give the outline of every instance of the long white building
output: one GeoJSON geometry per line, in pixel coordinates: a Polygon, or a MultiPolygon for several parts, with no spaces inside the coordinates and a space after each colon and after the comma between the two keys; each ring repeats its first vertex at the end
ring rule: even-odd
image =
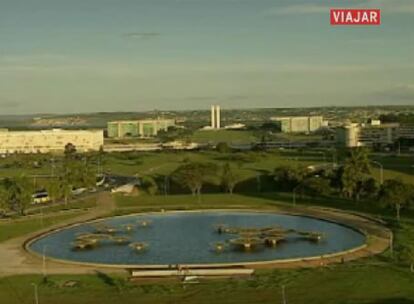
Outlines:
{"type": "Polygon", "coordinates": [[[383,124],[379,121],[373,121],[369,124],[365,124],[351,123],[336,129],[336,141],[339,146],[348,147],[348,148],[364,146],[373,146],[375,145],[384,146],[393,144],[398,138],[402,137],[400,133],[400,125],[397,123],[387,123],[383,124]]]}
{"type": "Polygon", "coordinates": [[[60,153],[64,151],[65,146],[69,143],[73,144],[78,152],[98,151],[104,145],[104,137],[103,130],[66,130],[58,129],[34,131],[10,131],[6,129],[0,129],[0,154],[19,153],[60,153]]]}
{"type": "Polygon", "coordinates": [[[280,124],[281,130],[284,133],[310,133],[316,131],[321,128],[324,124],[323,117],[321,116],[284,116],[282,117],[272,117],[271,120],[276,122],[280,124]]]}

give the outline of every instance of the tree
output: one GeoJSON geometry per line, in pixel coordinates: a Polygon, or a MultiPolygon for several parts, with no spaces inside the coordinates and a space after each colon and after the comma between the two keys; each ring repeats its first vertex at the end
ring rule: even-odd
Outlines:
{"type": "Polygon", "coordinates": [[[208,177],[212,175],[215,170],[215,164],[193,162],[189,162],[184,164],[175,170],[172,176],[175,181],[190,189],[193,195],[200,195],[202,188],[208,177]]]}
{"type": "Polygon", "coordinates": [[[0,214],[2,214],[4,215],[9,208],[10,207],[9,202],[9,197],[8,193],[5,188],[0,186],[0,214]]]}
{"type": "Polygon", "coordinates": [[[103,147],[104,146],[101,146],[98,152],[97,158],[98,166],[98,172],[97,172],[100,176],[103,172],[103,168],[105,164],[105,153],[103,147]]]}
{"type": "Polygon", "coordinates": [[[54,202],[57,202],[55,201],[63,196],[63,192],[62,185],[59,179],[54,179],[47,185],[46,189],[48,193],[48,195],[54,204],[54,202]]]}
{"type": "Polygon", "coordinates": [[[306,193],[310,195],[326,196],[330,194],[331,190],[330,185],[330,181],[326,179],[321,177],[316,177],[315,176],[304,179],[302,183],[304,189],[302,190],[306,193]]]}
{"type": "Polygon", "coordinates": [[[61,189],[65,204],[66,206],[72,194],[72,190],[73,190],[75,184],[79,178],[80,171],[75,162],[70,160],[71,159],[65,159],[64,163],[63,164],[63,170],[62,174],[59,179],[59,183],[61,184],[61,189]]]}
{"type": "Polygon", "coordinates": [[[345,197],[352,198],[359,201],[361,186],[368,177],[371,171],[369,158],[368,157],[368,150],[361,148],[357,148],[351,150],[345,160],[344,166],[338,171],[340,178],[340,187],[341,191],[345,197]]]}
{"type": "Polygon", "coordinates": [[[380,199],[388,205],[392,206],[396,211],[396,217],[397,221],[400,221],[400,213],[401,209],[409,204],[411,200],[413,195],[413,191],[412,187],[397,179],[390,179],[385,181],[381,188],[379,193],[380,199]]]}
{"type": "Polygon", "coordinates": [[[354,194],[354,196],[357,201],[362,197],[376,197],[378,193],[379,189],[378,183],[377,182],[374,178],[370,177],[368,178],[362,178],[358,180],[357,181],[355,185],[354,194]]]}
{"type": "Polygon", "coordinates": [[[64,176],[61,180],[61,189],[64,200],[65,205],[67,205],[68,202],[72,195],[73,186],[69,178],[64,176]]]}
{"type": "Polygon", "coordinates": [[[226,142],[221,142],[216,145],[216,150],[220,153],[229,153],[231,149],[230,148],[226,142]]]}
{"type": "Polygon", "coordinates": [[[309,175],[309,170],[304,166],[295,165],[295,166],[282,165],[278,167],[274,170],[273,176],[276,183],[282,190],[291,191],[301,184],[304,179],[309,175]]]}
{"type": "Polygon", "coordinates": [[[74,182],[74,184],[80,187],[91,188],[95,187],[96,185],[96,174],[97,176],[95,169],[91,166],[89,160],[85,159],[83,164],[78,163],[79,169],[79,175],[74,182]]]}
{"type": "Polygon", "coordinates": [[[231,193],[229,194],[233,194],[233,191],[239,179],[237,175],[232,169],[228,162],[223,167],[222,169],[221,184],[225,191],[231,193]]]}
{"type": "Polygon", "coordinates": [[[413,274],[414,272],[414,249],[413,247],[405,246],[404,247],[401,252],[401,257],[403,261],[407,262],[410,266],[410,270],[413,274]]]}
{"type": "Polygon", "coordinates": [[[67,143],[64,148],[64,152],[65,158],[71,159],[72,157],[73,159],[77,151],[75,145],[71,143],[67,143]]]}
{"type": "Polygon", "coordinates": [[[25,211],[32,201],[33,191],[34,193],[34,187],[32,181],[27,176],[22,175],[22,176],[6,180],[6,189],[9,195],[8,199],[9,199],[12,208],[17,211],[22,215],[25,215],[25,211]]]}
{"type": "Polygon", "coordinates": [[[154,179],[153,178],[149,176],[146,176],[141,179],[141,184],[142,186],[148,194],[153,195],[157,194],[158,190],[158,186],[154,179]]]}
{"type": "Polygon", "coordinates": [[[96,186],[96,172],[94,167],[92,167],[87,157],[82,160],[77,159],[70,157],[66,157],[63,163],[62,173],[60,177],[59,181],[61,185],[62,194],[66,205],[71,196],[73,188],[92,188],[96,186]]]}

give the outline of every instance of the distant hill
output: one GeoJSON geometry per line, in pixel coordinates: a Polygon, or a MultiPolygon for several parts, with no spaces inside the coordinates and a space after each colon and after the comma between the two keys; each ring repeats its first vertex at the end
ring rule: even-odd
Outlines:
{"type": "MultiPolygon", "coordinates": [[[[210,118],[210,109],[203,109],[201,110],[177,111],[166,111],[156,110],[144,112],[105,112],[70,114],[65,115],[59,114],[8,115],[0,115],[0,128],[19,129],[65,128],[105,128],[108,121],[115,120],[128,120],[163,117],[164,118],[175,118],[179,123],[192,128],[198,128],[209,124],[210,118]]],[[[347,120],[358,122],[366,121],[371,118],[377,119],[381,116],[392,114],[400,116],[404,116],[414,115],[414,106],[365,106],[361,107],[319,107],[297,108],[269,108],[247,109],[230,109],[222,108],[222,126],[241,122],[248,125],[257,125],[269,120],[272,116],[309,115],[322,115],[325,119],[330,120],[342,121],[347,120]]]]}

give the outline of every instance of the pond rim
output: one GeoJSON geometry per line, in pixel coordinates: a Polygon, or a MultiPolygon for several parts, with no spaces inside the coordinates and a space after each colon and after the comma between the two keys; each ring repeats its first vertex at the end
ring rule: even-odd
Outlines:
{"type": "MultiPolygon", "coordinates": [[[[322,261],[329,258],[344,257],[350,254],[366,249],[368,246],[367,242],[369,237],[368,233],[360,227],[347,223],[345,218],[341,220],[329,218],[327,213],[325,217],[308,214],[305,212],[310,210],[293,211],[269,209],[253,210],[255,209],[230,209],[204,209],[182,210],[155,211],[147,212],[135,212],[130,214],[100,217],[95,219],[70,224],[37,234],[27,239],[23,244],[24,250],[30,254],[38,258],[43,259],[43,255],[36,251],[30,248],[33,243],[52,234],[74,227],[115,218],[121,218],[138,216],[188,213],[223,212],[257,213],[276,214],[303,217],[314,219],[331,223],[345,227],[359,233],[365,237],[365,241],[362,245],[345,250],[336,252],[329,254],[306,257],[292,258],[261,261],[245,262],[223,263],[180,264],[180,266],[186,268],[209,268],[256,267],[286,264],[301,262],[322,261]]],[[[84,266],[97,268],[120,269],[170,269],[170,265],[164,264],[156,264],[152,265],[146,264],[112,264],[84,262],[55,258],[46,255],[44,260],[77,266],[84,266]]],[[[358,215],[337,209],[333,209],[328,212],[335,212],[336,215],[350,215],[361,219],[368,220],[362,215],[358,215]]],[[[368,219],[372,223],[379,224],[372,219],[368,219]]],[[[323,209],[319,210],[323,212],[327,211],[323,209]]]]}

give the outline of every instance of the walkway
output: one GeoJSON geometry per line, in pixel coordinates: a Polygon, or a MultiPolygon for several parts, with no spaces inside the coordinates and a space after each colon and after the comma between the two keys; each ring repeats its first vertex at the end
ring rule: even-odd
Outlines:
{"type": "MultiPolygon", "coordinates": [[[[79,222],[95,219],[106,215],[115,210],[115,203],[110,193],[107,192],[97,193],[97,206],[88,212],[77,217],[66,220],[43,230],[37,231],[31,234],[9,240],[0,244],[0,277],[4,276],[22,274],[43,274],[43,265],[42,260],[26,252],[23,247],[25,240],[53,229],[79,222]]],[[[62,263],[53,262],[46,260],[46,273],[58,274],[89,273],[93,273],[99,269],[74,265],[69,265],[62,263]]]]}

